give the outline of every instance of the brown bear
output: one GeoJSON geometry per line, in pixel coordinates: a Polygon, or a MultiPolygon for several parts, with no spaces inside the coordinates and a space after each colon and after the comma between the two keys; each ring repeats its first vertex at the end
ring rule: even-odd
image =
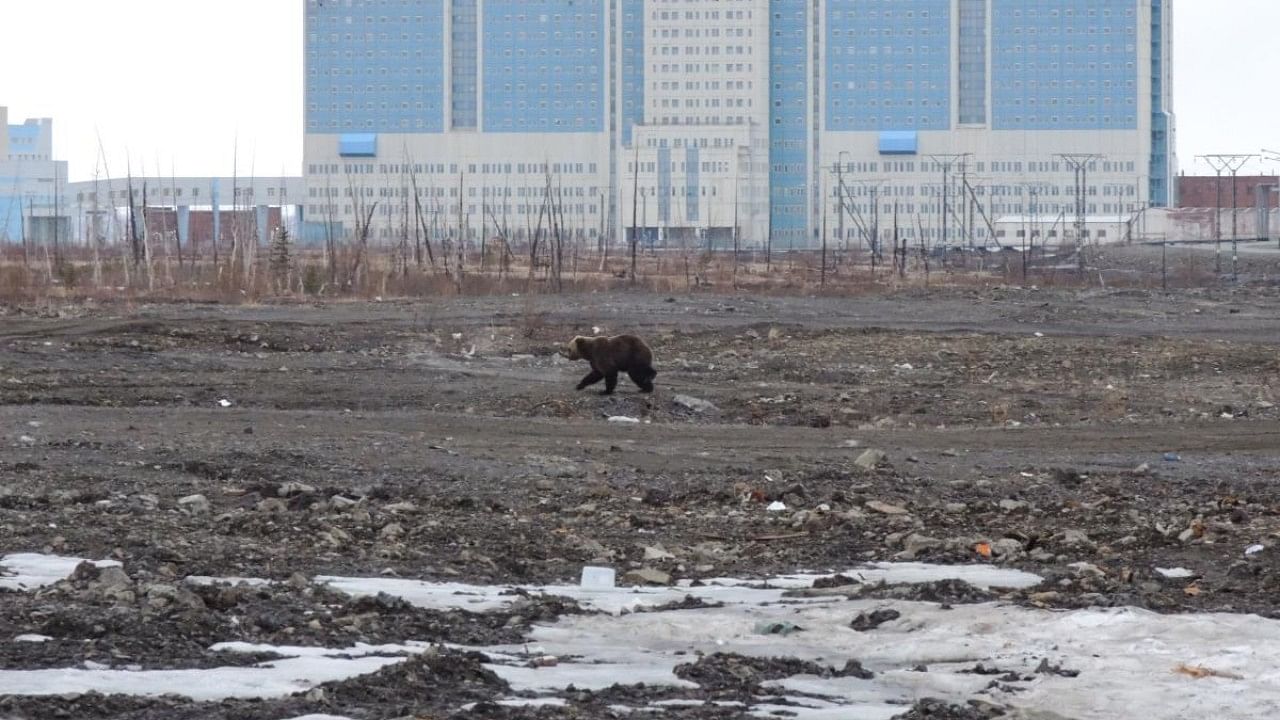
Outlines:
{"type": "Polygon", "coordinates": [[[591,337],[577,336],[567,344],[564,354],[569,360],[588,360],[592,369],[576,386],[576,390],[581,390],[604,379],[606,384],[601,394],[608,395],[613,393],[617,385],[619,372],[625,372],[643,393],[651,393],[654,388],[653,381],[658,372],[652,368],[653,353],[644,341],[633,335],[620,335],[609,337],[591,337]]]}

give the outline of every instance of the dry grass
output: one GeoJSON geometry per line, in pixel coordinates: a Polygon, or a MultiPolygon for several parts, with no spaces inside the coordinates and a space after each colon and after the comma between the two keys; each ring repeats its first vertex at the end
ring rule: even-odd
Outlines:
{"type": "MultiPolygon", "coordinates": [[[[677,249],[641,253],[633,281],[627,256],[615,250],[605,262],[591,253],[578,253],[557,279],[543,259],[531,273],[527,254],[516,253],[507,267],[500,267],[491,253],[481,273],[478,252],[465,258],[461,274],[455,267],[399,265],[390,249],[372,248],[352,273],[353,255],[342,249],[333,261],[310,247],[294,253],[283,282],[267,268],[267,253],[259,252],[254,268],[228,266],[226,258],[188,258],[181,265],[164,255],[136,266],[114,248],[95,263],[91,250],[70,248],[56,266],[34,251],[25,257],[19,247],[0,248],[0,302],[36,302],[44,299],[182,301],[229,303],[492,295],[540,295],[628,290],[657,293],[748,293],[760,295],[813,295],[851,297],[907,289],[983,287],[1004,284],[1027,284],[1052,287],[1167,288],[1174,289],[1217,286],[1226,281],[1214,271],[1213,257],[1186,250],[1170,251],[1162,264],[1158,248],[1110,248],[1089,258],[1089,267],[1083,275],[1070,262],[1033,259],[1024,275],[1021,253],[981,256],[970,253],[952,255],[945,266],[937,256],[926,259],[913,251],[901,269],[890,259],[872,264],[869,254],[861,251],[829,252],[825,269],[819,252],[740,253],[736,262],[732,251],[690,253],[677,249]]],[[[1267,282],[1280,275],[1280,267],[1250,265],[1250,281],[1267,282]]],[[[536,324],[536,311],[531,311],[530,325],[536,324]]]]}

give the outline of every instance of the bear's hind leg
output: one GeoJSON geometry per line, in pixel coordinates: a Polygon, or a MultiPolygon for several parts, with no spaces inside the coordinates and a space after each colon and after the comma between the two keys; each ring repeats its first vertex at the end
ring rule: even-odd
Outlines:
{"type": "Polygon", "coordinates": [[[604,379],[604,374],[594,369],[586,375],[582,379],[576,387],[577,390],[581,390],[604,379]]]}
{"type": "Polygon", "coordinates": [[[652,393],[654,388],[653,379],[657,373],[651,368],[639,368],[628,371],[628,374],[632,381],[645,393],[652,393]]]}

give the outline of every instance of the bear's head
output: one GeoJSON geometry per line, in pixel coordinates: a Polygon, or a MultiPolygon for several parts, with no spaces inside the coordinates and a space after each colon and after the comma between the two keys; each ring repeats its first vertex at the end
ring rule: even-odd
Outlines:
{"type": "Polygon", "coordinates": [[[582,360],[585,357],[583,351],[585,345],[588,338],[581,336],[576,336],[566,344],[562,351],[563,356],[572,361],[582,360]]]}

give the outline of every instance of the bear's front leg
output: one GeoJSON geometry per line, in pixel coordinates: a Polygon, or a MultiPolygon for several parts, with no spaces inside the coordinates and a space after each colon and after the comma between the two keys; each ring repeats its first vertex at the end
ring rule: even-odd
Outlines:
{"type": "Polygon", "coordinates": [[[581,390],[604,379],[604,374],[594,369],[581,379],[575,390],[581,390]]]}
{"type": "Polygon", "coordinates": [[[613,394],[618,382],[618,371],[608,373],[605,377],[606,387],[604,391],[601,392],[602,395],[609,395],[613,394]]]}

